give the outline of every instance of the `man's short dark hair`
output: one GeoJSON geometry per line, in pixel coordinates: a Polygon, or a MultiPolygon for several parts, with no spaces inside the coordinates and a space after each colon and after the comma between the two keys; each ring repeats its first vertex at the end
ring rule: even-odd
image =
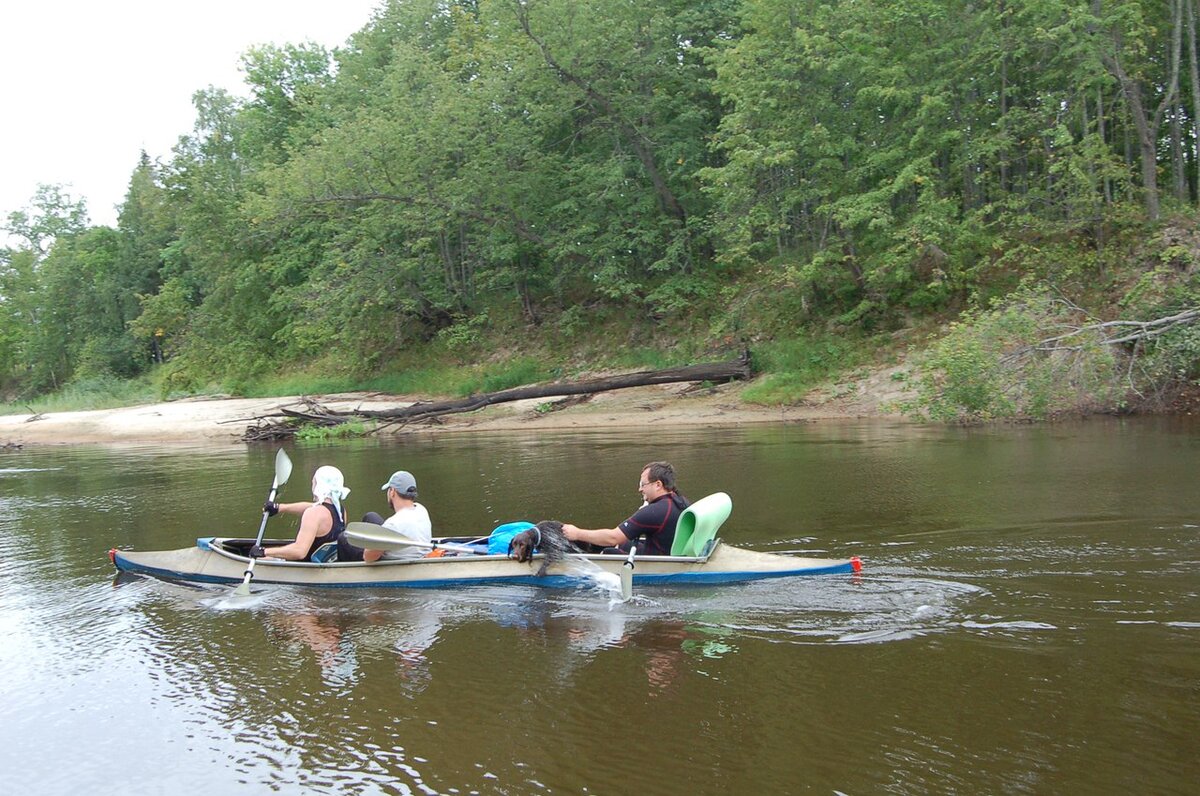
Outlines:
{"type": "Polygon", "coordinates": [[[648,470],[648,482],[660,481],[665,489],[669,491],[674,491],[676,487],[675,479],[676,475],[673,467],[669,462],[661,461],[647,463],[642,470],[648,470]]]}

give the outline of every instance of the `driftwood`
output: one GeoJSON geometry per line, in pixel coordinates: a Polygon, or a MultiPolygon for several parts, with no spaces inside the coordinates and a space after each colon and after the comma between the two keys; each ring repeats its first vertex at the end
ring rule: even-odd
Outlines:
{"type": "Polygon", "coordinates": [[[251,418],[258,424],[248,428],[243,438],[247,442],[285,439],[294,436],[301,425],[334,426],[353,420],[373,420],[379,423],[378,429],[419,421],[433,421],[445,415],[475,411],[492,405],[520,400],[569,396],[583,396],[603,391],[680,382],[723,382],[751,377],[749,352],[745,351],[735,360],[626,374],[585,380],[534,385],[469,396],[465,398],[431,402],[418,402],[409,406],[382,410],[355,409],[335,411],[307,398],[298,404],[280,406],[276,412],[251,418]],[[284,418],[271,423],[270,418],[284,418]]]}

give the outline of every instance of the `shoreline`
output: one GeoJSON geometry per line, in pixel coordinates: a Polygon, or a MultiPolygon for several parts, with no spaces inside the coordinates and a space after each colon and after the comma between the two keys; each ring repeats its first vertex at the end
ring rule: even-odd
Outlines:
{"type": "MultiPolygon", "coordinates": [[[[675,427],[708,427],[889,417],[900,421],[902,417],[885,409],[882,397],[858,390],[842,396],[816,396],[814,401],[794,406],[766,407],[741,402],[742,384],[727,384],[695,391],[684,383],[622,389],[593,394],[588,401],[554,409],[554,400],[526,400],[494,405],[477,411],[392,427],[377,434],[381,439],[403,435],[498,431],[581,430],[640,427],[651,423],[675,427]]],[[[406,406],[425,398],[367,393],[263,398],[194,398],[111,409],[0,416],[0,446],[11,448],[30,446],[134,442],[244,444],[242,437],[257,418],[309,398],[329,408],[379,410],[406,406]]]]}

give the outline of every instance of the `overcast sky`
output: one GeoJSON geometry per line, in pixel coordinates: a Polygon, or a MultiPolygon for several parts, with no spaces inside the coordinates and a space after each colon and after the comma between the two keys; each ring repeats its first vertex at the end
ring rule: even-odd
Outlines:
{"type": "Polygon", "coordinates": [[[191,97],[196,90],[213,85],[244,96],[239,55],[252,45],[315,42],[333,49],[366,24],[381,0],[208,0],[201,4],[167,0],[9,0],[0,5],[0,220],[28,205],[39,183],[68,184],[71,196],[86,199],[91,223],[113,225],[141,149],[155,159],[166,159],[179,136],[190,132],[195,118],[191,97]]]}

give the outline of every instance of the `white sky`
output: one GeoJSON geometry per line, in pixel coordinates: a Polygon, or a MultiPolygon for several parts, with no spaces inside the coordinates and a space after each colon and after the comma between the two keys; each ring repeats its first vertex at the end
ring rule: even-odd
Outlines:
{"type": "Polygon", "coordinates": [[[0,221],[29,204],[39,183],[70,185],[67,191],[74,199],[86,199],[91,224],[113,225],[141,149],[153,159],[167,159],[179,136],[190,133],[195,117],[191,99],[193,92],[211,85],[245,96],[239,56],[252,45],[315,42],[331,49],[343,45],[350,35],[366,25],[380,0],[207,0],[203,4],[167,0],[7,0],[0,5],[0,221]]]}

